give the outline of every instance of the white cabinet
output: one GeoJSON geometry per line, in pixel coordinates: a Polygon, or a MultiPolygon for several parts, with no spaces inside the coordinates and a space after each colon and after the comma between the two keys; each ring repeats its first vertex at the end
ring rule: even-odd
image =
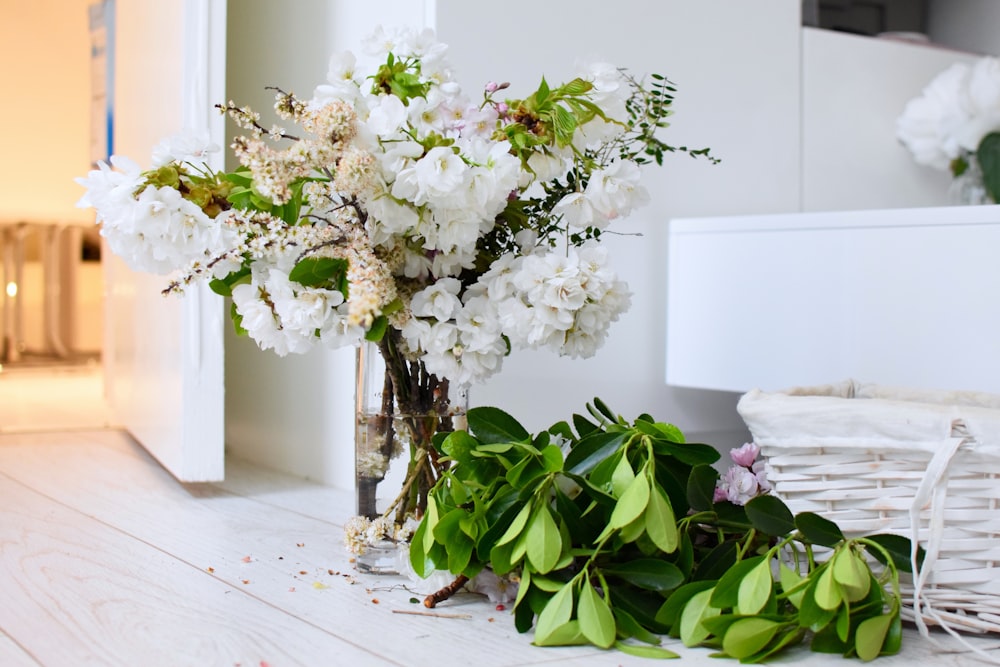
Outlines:
{"type": "Polygon", "coordinates": [[[670,234],[669,317],[667,337],[667,382],[674,385],[742,392],[757,387],[769,390],[824,383],[850,378],[887,385],[1000,392],[1000,300],[996,295],[1000,269],[993,255],[1000,242],[1000,206],[979,206],[673,220],[670,234]]]}
{"type": "Polygon", "coordinates": [[[917,165],[895,136],[895,123],[908,101],[917,96],[934,77],[955,62],[972,62],[978,56],[943,48],[809,28],[802,29],[802,211],[846,210],[948,205],[949,173],[917,165]]]}

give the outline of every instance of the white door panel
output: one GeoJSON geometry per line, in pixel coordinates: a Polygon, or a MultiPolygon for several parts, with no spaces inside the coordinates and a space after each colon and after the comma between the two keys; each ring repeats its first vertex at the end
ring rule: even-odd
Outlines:
{"type": "MultiPolygon", "coordinates": [[[[179,480],[187,482],[221,480],[224,474],[224,392],[222,327],[225,319],[223,301],[203,285],[191,288],[183,298],[160,295],[168,280],[164,277],[133,273],[122,261],[105,252],[106,292],[106,321],[105,360],[109,403],[115,418],[179,480]]],[[[207,131],[216,144],[225,145],[222,118],[210,108],[213,101],[225,101],[225,0],[186,0],[182,3],[116,0],[115,105],[115,153],[128,156],[146,166],[152,149],[162,138],[186,128],[207,131]]],[[[212,167],[221,168],[221,153],[212,167]]]]}

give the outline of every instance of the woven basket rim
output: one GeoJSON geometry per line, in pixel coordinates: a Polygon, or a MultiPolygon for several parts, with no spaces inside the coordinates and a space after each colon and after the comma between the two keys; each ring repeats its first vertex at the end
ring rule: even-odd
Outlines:
{"type": "Polygon", "coordinates": [[[964,435],[981,451],[1000,450],[1000,396],[981,392],[920,390],[879,385],[849,380],[835,384],[801,387],[775,392],[754,389],[742,395],[736,408],[759,443],[827,443],[833,447],[853,447],[862,439],[872,446],[895,450],[908,448],[933,449],[935,444],[955,435],[964,435]]]}

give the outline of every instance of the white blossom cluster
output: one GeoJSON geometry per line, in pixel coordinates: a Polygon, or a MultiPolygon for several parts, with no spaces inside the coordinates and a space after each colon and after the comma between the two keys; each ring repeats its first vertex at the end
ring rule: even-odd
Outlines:
{"type": "Polygon", "coordinates": [[[607,267],[607,253],[604,247],[592,244],[579,248],[569,248],[565,253],[539,252],[523,255],[507,254],[498,259],[460,299],[457,279],[440,280],[415,295],[411,302],[411,318],[402,328],[402,334],[412,348],[420,351],[429,370],[460,383],[468,383],[498,371],[509,342],[512,347],[528,349],[548,349],[573,357],[591,357],[603,343],[609,326],[630,305],[630,295],[625,284],[607,267]]]}
{"type": "Polygon", "coordinates": [[[361,516],[353,516],[345,524],[345,545],[350,553],[359,555],[365,553],[368,548],[377,546],[384,542],[408,543],[417,527],[419,522],[410,517],[401,525],[397,525],[392,519],[383,516],[372,519],[361,516]]]}
{"type": "Polygon", "coordinates": [[[1000,58],[984,57],[973,63],[956,63],[936,76],[924,89],[919,96],[909,101],[897,121],[896,130],[898,139],[909,149],[917,163],[943,170],[949,169],[953,161],[974,153],[985,135],[1000,129],[1000,58]]]}
{"type": "MultiPolygon", "coordinates": [[[[112,252],[124,259],[133,270],[163,274],[198,261],[206,260],[224,252],[237,242],[231,226],[225,225],[225,216],[212,220],[200,206],[185,198],[175,187],[149,185],[136,162],[121,156],[112,156],[110,166],[103,162],[85,178],[76,179],[88,190],[77,205],[84,207],[93,207],[97,212],[97,222],[102,223],[101,232],[112,252]]],[[[189,135],[181,135],[164,140],[153,149],[154,166],[159,167],[179,159],[202,159],[203,154],[218,149],[189,135]]]]}
{"type": "Polygon", "coordinates": [[[470,99],[454,81],[444,45],[430,31],[377,31],[364,42],[366,57],[405,68],[409,77],[393,80],[407,90],[372,83],[380,78],[360,69],[353,53],[331,57],[327,79],[306,102],[279,92],[275,108],[303,131],[260,127],[258,114],[230,103],[226,109],[248,133],[232,146],[253,183],[252,195],[279,206],[300,196],[302,207],[297,222],[261,210],[219,209],[235,187],[212,173],[203,161],[209,145],[185,135],[157,147],[151,172],[119,157],[78,181],[88,189],[79,205],[94,207],[111,249],[139,270],[162,273],[179,272],[178,289],[194,278],[232,279],[231,294],[241,325],[260,346],[281,355],[304,352],[315,345],[355,345],[384,314],[430,371],[460,384],[478,382],[497,372],[511,348],[544,348],[577,358],[593,355],[631,299],[627,288],[609,268],[607,253],[596,241],[570,242],[574,230],[600,230],[649,201],[636,162],[620,159],[612,145],[628,129],[629,82],[616,67],[598,63],[580,74],[592,86],[586,100],[600,111],[578,125],[568,142],[549,140],[532,147],[530,155],[514,147],[502,129],[518,120],[517,111],[489,97],[505,84],[488,84],[484,101],[470,99]],[[494,229],[509,202],[572,175],[580,186],[553,205],[551,216],[565,230],[559,244],[529,228],[518,234],[519,252],[506,251],[484,266],[478,243],[494,229]],[[290,277],[298,262],[313,257],[347,260],[346,285],[303,285],[290,277]],[[292,141],[286,148],[272,147],[277,137],[292,141]]]}

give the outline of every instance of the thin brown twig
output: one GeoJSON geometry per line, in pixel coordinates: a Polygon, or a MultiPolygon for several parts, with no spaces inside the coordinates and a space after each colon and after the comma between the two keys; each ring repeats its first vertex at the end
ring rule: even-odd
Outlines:
{"type": "Polygon", "coordinates": [[[432,594],[427,596],[423,602],[424,606],[428,608],[433,608],[438,604],[450,598],[458,592],[469,580],[467,576],[459,574],[453,582],[444,587],[432,594]]]}
{"type": "Polygon", "coordinates": [[[393,613],[402,614],[424,616],[442,618],[470,619],[473,617],[469,614],[460,614],[450,613],[434,612],[414,610],[401,610],[397,609],[392,611],[393,613]]]}

